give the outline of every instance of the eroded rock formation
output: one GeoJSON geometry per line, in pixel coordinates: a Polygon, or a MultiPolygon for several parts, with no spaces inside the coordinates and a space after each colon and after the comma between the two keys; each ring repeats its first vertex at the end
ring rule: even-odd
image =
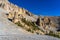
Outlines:
{"type": "Polygon", "coordinates": [[[0,0],[0,7],[7,11],[8,11],[7,17],[8,19],[9,20],[14,23],[16,24],[17,22],[18,26],[23,26],[23,28],[27,30],[33,32],[31,33],[44,34],[49,34],[51,32],[49,31],[57,32],[55,31],[60,30],[60,17],[51,17],[45,16],[41,17],[43,16],[38,16],[33,14],[27,10],[23,8],[19,7],[18,6],[11,3],[6,0],[0,0]]]}

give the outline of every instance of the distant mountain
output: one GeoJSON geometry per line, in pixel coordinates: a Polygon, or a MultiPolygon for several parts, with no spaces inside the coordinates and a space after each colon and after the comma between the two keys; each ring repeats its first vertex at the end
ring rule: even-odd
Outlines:
{"type": "Polygon", "coordinates": [[[58,37],[60,38],[60,17],[58,16],[59,17],[53,16],[39,16],[35,15],[27,10],[23,8],[19,7],[18,6],[11,3],[7,0],[0,0],[0,9],[1,7],[4,11],[5,9],[6,15],[8,20],[12,22],[25,30],[34,34],[38,34],[42,35],[40,34],[45,35],[49,35],[53,36],[58,37]]]}

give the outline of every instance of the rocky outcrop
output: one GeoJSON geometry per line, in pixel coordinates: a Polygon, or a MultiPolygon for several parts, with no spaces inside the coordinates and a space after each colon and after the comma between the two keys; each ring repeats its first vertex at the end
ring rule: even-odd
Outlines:
{"type": "Polygon", "coordinates": [[[7,11],[1,8],[0,9],[0,40],[60,40],[59,38],[57,38],[49,36],[41,35],[31,34],[31,33],[26,31],[20,27],[16,25],[8,20],[6,15],[7,11]],[[27,37],[27,35],[28,35],[28,36],[27,37]]]}
{"type": "Polygon", "coordinates": [[[0,0],[0,7],[4,9],[9,12],[8,17],[10,19],[14,20],[14,22],[19,22],[17,20],[18,18],[23,16],[25,18],[31,21],[33,21],[31,20],[36,18],[31,17],[29,17],[34,15],[32,14],[25,9],[23,8],[18,7],[18,6],[13,4],[9,2],[4,0],[0,0]],[[28,17],[30,18],[32,19],[28,19],[28,17]]]}
{"type": "Polygon", "coordinates": [[[53,32],[56,32],[58,28],[59,29],[60,26],[59,26],[60,25],[58,20],[60,17],[47,17],[47,16],[44,16],[43,19],[42,16],[37,19],[36,23],[39,26],[43,28],[42,30],[44,31],[45,30],[47,30],[44,32],[49,33],[49,31],[53,31],[53,32]],[[43,30],[43,29],[45,29],[43,30]]]}
{"type": "Polygon", "coordinates": [[[1,8],[7,11],[6,16],[7,14],[7,19],[21,27],[28,31],[33,32],[31,33],[42,34],[49,34],[50,32],[51,31],[55,33],[56,32],[58,31],[56,30],[60,30],[60,20],[59,22],[60,18],[60,17],[54,17],[42,16],[38,16],[33,14],[27,10],[23,8],[19,7],[18,6],[11,3],[7,0],[0,0],[0,8],[1,8]]]}
{"type": "MultiPolygon", "coordinates": [[[[5,9],[6,11],[8,11],[7,18],[8,18],[8,20],[10,20],[12,22],[18,25],[17,25],[24,26],[23,28],[27,30],[33,31],[35,34],[36,32],[41,32],[42,34],[45,34],[42,32],[41,31],[37,31],[38,30],[38,27],[36,29],[35,26],[37,25],[33,24],[36,21],[37,17],[36,15],[34,15],[25,9],[24,8],[19,8],[17,5],[14,5],[15,4],[9,3],[9,2],[2,1],[0,4],[3,4],[1,5],[1,8],[5,9]],[[3,5],[4,5],[4,8],[3,5]],[[3,3],[2,3],[3,2],[3,3]],[[22,20],[23,19],[23,20],[22,20]],[[36,31],[35,31],[36,30],[36,31]]],[[[40,33],[37,33],[40,34],[40,33]]]]}

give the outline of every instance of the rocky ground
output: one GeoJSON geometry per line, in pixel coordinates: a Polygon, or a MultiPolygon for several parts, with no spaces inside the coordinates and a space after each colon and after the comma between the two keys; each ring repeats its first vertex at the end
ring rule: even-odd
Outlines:
{"type": "Polygon", "coordinates": [[[8,20],[5,14],[5,11],[4,10],[0,9],[1,10],[3,11],[0,11],[0,40],[60,40],[59,38],[52,37],[50,36],[40,35],[32,34],[19,27],[13,23],[8,20]]]}
{"type": "MultiPolygon", "coordinates": [[[[8,0],[0,0],[0,40],[60,40],[59,38],[56,38],[56,37],[51,37],[51,36],[48,36],[44,34],[46,34],[49,33],[49,31],[53,31],[54,34],[57,29],[59,27],[59,25],[55,25],[58,24],[57,22],[59,22],[60,25],[60,22],[58,21],[58,18],[59,18],[60,21],[60,18],[59,17],[44,17],[44,16],[39,16],[39,17],[38,16],[31,13],[28,10],[25,10],[24,8],[20,8],[20,7],[18,7],[17,5],[15,5],[9,2],[8,2],[8,0]],[[39,35],[36,35],[39,34],[39,35]],[[16,24],[18,24],[16,25],[16,24]],[[31,31],[29,32],[29,31],[31,31]],[[41,34],[43,34],[41,35],[41,34]],[[58,27],[57,27],[58,26],[58,27]]],[[[57,36],[57,35],[53,34],[53,36],[57,36]]],[[[58,35],[58,37],[60,36],[58,35]]],[[[57,33],[58,34],[58,33],[57,33]]],[[[59,33],[60,34],[60,33],[59,33]]],[[[52,35],[52,34],[51,34],[52,35]]]]}
{"type": "Polygon", "coordinates": [[[0,35],[0,40],[60,40],[60,39],[48,36],[40,35],[23,35],[18,34],[14,35],[0,35]]]}

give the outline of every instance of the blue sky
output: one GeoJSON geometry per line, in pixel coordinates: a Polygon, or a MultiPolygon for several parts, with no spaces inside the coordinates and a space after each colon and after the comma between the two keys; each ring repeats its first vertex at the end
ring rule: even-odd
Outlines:
{"type": "Polygon", "coordinates": [[[39,15],[43,15],[47,16],[45,15],[50,16],[60,16],[60,0],[8,0],[11,2],[19,6],[20,7],[24,8],[33,13],[39,15]]]}

